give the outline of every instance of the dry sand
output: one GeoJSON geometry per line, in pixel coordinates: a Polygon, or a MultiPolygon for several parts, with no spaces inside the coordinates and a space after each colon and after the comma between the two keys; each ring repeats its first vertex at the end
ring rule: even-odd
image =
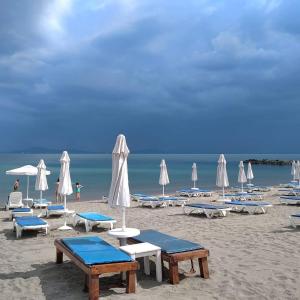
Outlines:
{"type": "MultiPolygon", "coordinates": [[[[185,277],[182,272],[189,271],[190,262],[180,263],[181,280],[179,285],[172,286],[165,279],[162,284],[156,283],[153,263],[150,277],[143,275],[142,266],[138,273],[138,285],[136,294],[126,294],[123,288],[117,288],[101,291],[101,296],[105,299],[246,299],[300,299],[300,230],[291,228],[289,224],[288,216],[293,212],[300,211],[300,207],[287,206],[279,205],[275,189],[265,195],[265,200],[273,202],[274,206],[264,215],[248,215],[233,213],[224,218],[210,219],[203,217],[187,216],[182,213],[182,208],[176,207],[152,209],[148,208],[139,208],[133,201],[133,207],[127,210],[127,226],[142,229],[152,228],[181,238],[200,243],[210,250],[209,265],[210,279],[205,280],[199,277],[185,277]]],[[[55,265],[55,249],[53,243],[56,238],[69,236],[90,235],[97,235],[117,246],[117,241],[107,235],[106,230],[96,228],[93,232],[85,233],[83,226],[79,226],[74,230],[67,232],[61,232],[55,229],[63,224],[63,218],[52,218],[48,220],[51,230],[49,235],[25,233],[23,239],[17,240],[12,230],[12,222],[7,220],[9,213],[5,211],[0,211],[0,299],[87,299],[87,294],[83,292],[83,273],[71,263],[67,261],[61,265],[55,265]]],[[[115,217],[120,224],[120,213],[116,210],[109,208],[107,204],[96,201],[69,203],[69,208],[78,212],[89,211],[96,211],[115,217]]],[[[192,202],[209,202],[210,198],[192,199],[192,202]]],[[[100,280],[100,285],[110,281],[105,278],[100,280]]],[[[119,278],[114,275],[113,280],[119,278]]]]}

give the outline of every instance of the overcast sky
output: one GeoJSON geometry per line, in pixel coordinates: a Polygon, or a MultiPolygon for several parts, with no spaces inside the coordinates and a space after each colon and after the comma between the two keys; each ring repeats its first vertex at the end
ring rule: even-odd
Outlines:
{"type": "Polygon", "coordinates": [[[1,0],[0,21],[0,104],[1,152],[36,147],[64,150],[73,149],[88,151],[111,152],[117,133],[125,133],[131,151],[190,153],[300,153],[300,147],[300,25],[300,0],[171,0],[69,0],[43,1],[25,0],[19,1],[1,0]]]}

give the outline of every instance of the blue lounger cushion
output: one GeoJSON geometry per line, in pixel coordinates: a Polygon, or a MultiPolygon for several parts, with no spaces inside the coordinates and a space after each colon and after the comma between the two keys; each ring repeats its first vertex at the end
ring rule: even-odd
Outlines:
{"type": "Polygon", "coordinates": [[[260,206],[271,205],[271,203],[267,202],[257,202],[241,201],[226,201],[225,204],[239,205],[246,206],[260,206]]]}
{"type": "Polygon", "coordinates": [[[15,208],[17,209],[13,209],[12,212],[12,213],[25,212],[29,212],[32,210],[29,208],[15,208]]]}
{"type": "Polygon", "coordinates": [[[114,220],[114,219],[108,216],[102,215],[98,213],[94,212],[88,212],[84,213],[77,213],[78,216],[85,219],[92,221],[110,221],[114,220]]]}
{"type": "Polygon", "coordinates": [[[181,199],[176,197],[159,197],[158,199],[161,201],[167,201],[165,200],[172,201],[181,200],[182,198],[181,199]]]}
{"type": "Polygon", "coordinates": [[[87,237],[65,238],[61,240],[70,250],[82,260],[85,264],[90,265],[111,263],[124,262],[128,262],[133,261],[130,256],[118,249],[108,243],[97,236],[89,236],[87,237]]]}
{"type": "Polygon", "coordinates": [[[46,222],[40,218],[35,216],[25,216],[21,217],[17,217],[16,216],[15,221],[18,225],[22,227],[31,226],[47,225],[47,222],[46,222]]]}
{"type": "Polygon", "coordinates": [[[62,205],[50,205],[52,206],[48,206],[47,209],[50,210],[64,210],[64,206],[62,205]]]}
{"type": "Polygon", "coordinates": [[[174,253],[185,252],[195,250],[204,249],[204,247],[199,244],[195,243],[185,240],[181,239],[153,230],[142,230],[139,235],[133,238],[135,240],[141,242],[148,242],[157,246],[161,248],[161,251],[170,254],[174,253]]]}
{"type": "Polygon", "coordinates": [[[192,188],[186,188],[178,190],[178,192],[183,192],[190,193],[201,192],[199,193],[203,192],[201,193],[210,192],[212,191],[206,189],[192,188]]]}
{"type": "Polygon", "coordinates": [[[223,205],[215,205],[209,204],[199,203],[195,203],[193,204],[188,204],[185,206],[190,207],[198,208],[207,209],[216,209],[214,210],[222,209],[226,209],[227,207],[223,205]]]}
{"type": "Polygon", "coordinates": [[[148,197],[141,197],[140,200],[145,201],[159,201],[159,199],[155,197],[151,196],[146,196],[148,197]]]}
{"type": "Polygon", "coordinates": [[[50,201],[46,199],[35,199],[34,198],[33,203],[39,203],[37,204],[42,203],[47,203],[50,201]]]}
{"type": "Polygon", "coordinates": [[[297,217],[300,218],[300,213],[296,213],[298,214],[294,214],[290,215],[293,217],[297,217]]]}
{"type": "Polygon", "coordinates": [[[299,196],[281,196],[280,198],[284,199],[293,200],[298,200],[299,202],[300,198],[299,196]]]}

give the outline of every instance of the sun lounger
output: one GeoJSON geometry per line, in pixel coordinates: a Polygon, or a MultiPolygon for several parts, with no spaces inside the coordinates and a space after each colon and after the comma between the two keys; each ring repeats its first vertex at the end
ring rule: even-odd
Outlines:
{"type": "Polygon", "coordinates": [[[94,212],[87,212],[85,213],[80,213],[74,214],[73,219],[73,224],[74,228],[78,223],[84,223],[85,225],[86,232],[88,232],[93,229],[92,228],[93,226],[100,225],[109,225],[109,229],[113,229],[114,223],[117,221],[110,217],[94,212]]]}
{"type": "Polygon", "coordinates": [[[141,197],[138,202],[142,206],[148,206],[152,208],[159,207],[167,207],[170,205],[174,206],[178,205],[182,206],[186,204],[187,200],[188,199],[173,197],[141,197]]]}
{"type": "Polygon", "coordinates": [[[211,191],[206,189],[192,188],[187,188],[185,189],[181,189],[176,192],[177,195],[179,196],[194,197],[205,196],[205,197],[213,195],[211,191]]]}
{"type": "Polygon", "coordinates": [[[22,201],[22,192],[11,192],[8,198],[8,201],[6,205],[5,204],[5,209],[8,210],[12,208],[19,208],[24,207],[24,205],[22,201]]]}
{"type": "Polygon", "coordinates": [[[185,240],[174,237],[154,230],[143,230],[137,237],[128,238],[128,243],[134,244],[147,242],[157,246],[161,248],[161,255],[163,260],[169,263],[169,278],[171,284],[178,284],[179,282],[178,263],[182,261],[189,260],[198,259],[200,270],[200,276],[203,278],[209,278],[208,262],[207,260],[209,253],[209,251],[199,244],[195,243],[185,240]]]}
{"type": "Polygon", "coordinates": [[[15,231],[16,229],[16,237],[19,238],[22,236],[22,231],[27,230],[45,230],[46,235],[48,232],[48,228],[49,226],[47,222],[35,216],[23,216],[21,217],[16,217],[13,221],[13,227],[15,231]]]}
{"type": "Polygon", "coordinates": [[[52,202],[46,199],[34,199],[33,201],[33,205],[31,205],[35,208],[45,208],[52,204],[52,202]]]}
{"type": "Polygon", "coordinates": [[[297,186],[298,184],[298,182],[288,182],[290,183],[280,184],[279,187],[284,188],[293,188],[297,186]]]}
{"type": "Polygon", "coordinates": [[[15,217],[28,216],[32,216],[33,214],[33,210],[30,208],[26,208],[22,207],[24,208],[17,208],[12,210],[11,213],[10,218],[11,220],[15,218],[15,217]]]}
{"type": "Polygon", "coordinates": [[[126,272],[127,276],[126,289],[126,293],[134,293],[136,284],[136,271],[138,267],[138,263],[132,260],[130,256],[109,244],[97,236],[90,236],[86,237],[66,238],[55,240],[56,252],[56,263],[60,265],[63,261],[63,254],[70,258],[72,262],[80,268],[85,274],[85,287],[89,292],[89,300],[98,300],[99,296],[99,276],[105,273],[122,272],[126,272]]]}
{"type": "Polygon", "coordinates": [[[289,204],[296,205],[300,204],[300,197],[298,196],[281,196],[279,200],[282,204],[289,204]]]}
{"type": "Polygon", "coordinates": [[[162,201],[166,202],[166,206],[184,206],[188,201],[188,199],[176,197],[170,197],[166,196],[164,197],[158,197],[159,200],[162,201]]]}
{"type": "Polygon", "coordinates": [[[52,215],[59,216],[63,215],[65,214],[65,210],[63,205],[50,205],[52,206],[47,206],[46,209],[46,217],[48,217],[52,215]]]}
{"type": "Polygon", "coordinates": [[[151,198],[155,198],[157,197],[146,194],[140,193],[136,193],[131,195],[132,199],[132,200],[137,201],[141,200],[139,199],[142,198],[149,198],[147,197],[151,198]]]}
{"type": "Polygon", "coordinates": [[[157,197],[140,197],[138,203],[142,206],[147,206],[152,208],[159,207],[167,207],[167,205],[168,205],[166,201],[159,200],[157,197]]]}
{"type": "Polygon", "coordinates": [[[268,202],[259,202],[241,201],[235,200],[233,201],[226,201],[225,204],[232,208],[232,211],[241,212],[247,212],[250,214],[258,213],[262,213],[264,214],[266,213],[268,208],[273,206],[272,205],[272,204],[268,202]]]}
{"type": "MultiPolygon", "coordinates": [[[[246,201],[251,200],[262,200],[263,196],[263,194],[259,193],[248,193],[244,192],[246,193],[231,193],[225,194],[225,198],[227,202],[229,200],[227,199],[236,200],[246,201]]],[[[217,201],[225,201],[221,198],[217,201]]],[[[219,196],[222,197],[221,195],[219,196]]]]}
{"type": "Polygon", "coordinates": [[[192,204],[188,204],[183,207],[184,213],[188,215],[191,214],[205,214],[208,218],[217,217],[222,216],[220,217],[225,217],[227,213],[227,212],[231,210],[232,209],[228,207],[223,205],[216,205],[201,203],[194,203],[192,204]]]}
{"type": "Polygon", "coordinates": [[[293,226],[295,229],[298,226],[300,226],[300,213],[295,213],[297,214],[293,214],[289,216],[290,222],[292,227],[293,226]]]}

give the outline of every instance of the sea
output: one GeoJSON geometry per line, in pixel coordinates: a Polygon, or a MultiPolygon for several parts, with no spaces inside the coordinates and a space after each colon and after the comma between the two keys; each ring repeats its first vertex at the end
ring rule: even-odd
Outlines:
{"type": "MultiPolygon", "coordinates": [[[[129,182],[131,193],[141,193],[158,194],[162,192],[162,188],[159,184],[160,164],[161,159],[165,159],[167,165],[170,183],[165,189],[166,193],[172,193],[181,188],[192,187],[191,175],[193,162],[197,162],[198,174],[198,178],[197,187],[212,189],[218,189],[215,185],[216,178],[217,162],[219,154],[130,154],[128,158],[129,182]]],[[[83,187],[81,191],[81,201],[101,199],[108,195],[111,179],[111,171],[112,159],[111,154],[75,154],[69,153],[71,161],[70,168],[72,183],[79,182],[83,187]]],[[[6,175],[4,171],[30,164],[36,166],[40,159],[44,159],[47,169],[51,171],[51,175],[47,176],[49,189],[43,193],[43,197],[53,201],[55,194],[55,182],[59,176],[60,166],[59,161],[61,154],[0,154],[0,203],[6,202],[9,194],[12,190],[13,185],[16,179],[20,178],[20,189],[23,193],[24,198],[26,195],[26,176],[14,176],[6,175]]],[[[291,166],[252,165],[254,176],[253,184],[266,186],[289,182],[291,179],[291,166]]],[[[224,154],[227,161],[227,169],[230,185],[233,187],[238,186],[238,165],[240,160],[253,159],[264,159],[295,160],[299,159],[300,154],[224,154]]],[[[30,185],[29,198],[39,198],[39,192],[35,191],[35,177],[30,177],[30,185]]],[[[74,195],[70,195],[67,200],[71,201],[74,199],[74,195]]],[[[245,171],[247,171],[247,167],[245,163],[245,171]]]]}

